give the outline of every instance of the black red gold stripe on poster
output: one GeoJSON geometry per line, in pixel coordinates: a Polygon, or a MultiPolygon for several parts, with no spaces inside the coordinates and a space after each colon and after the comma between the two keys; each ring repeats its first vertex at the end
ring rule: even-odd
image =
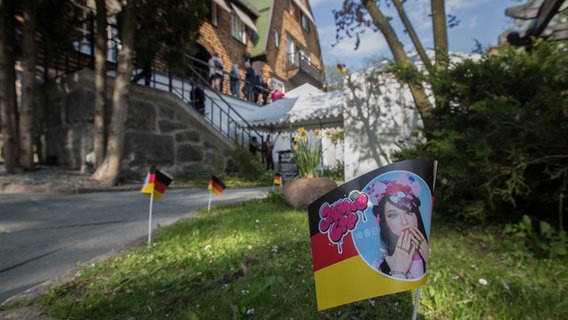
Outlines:
{"type": "Polygon", "coordinates": [[[386,276],[373,270],[361,257],[357,255],[314,272],[317,302],[318,311],[353,302],[378,296],[410,290],[418,288],[426,283],[427,276],[415,281],[403,281],[386,276]]]}
{"type": "Polygon", "coordinates": [[[428,266],[428,255],[422,253],[428,251],[435,179],[437,167],[436,161],[421,159],[397,162],[377,169],[344,184],[326,194],[310,204],[308,209],[309,217],[310,235],[318,311],[357,301],[374,297],[418,288],[426,283],[428,266]],[[395,270],[390,269],[390,256],[396,256],[400,258],[404,251],[412,255],[409,263],[403,266],[397,265],[395,270]],[[396,239],[404,239],[405,246],[398,249],[393,247],[400,242],[396,239]]]}

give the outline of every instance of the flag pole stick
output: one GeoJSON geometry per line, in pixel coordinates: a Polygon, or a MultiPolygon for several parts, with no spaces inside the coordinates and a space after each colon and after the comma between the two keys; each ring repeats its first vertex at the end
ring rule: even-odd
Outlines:
{"type": "Polygon", "coordinates": [[[274,181],[273,180],[272,191],[274,191],[275,185],[274,181]]]}
{"type": "Polygon", "coordinates": [[[151,232],[152,226],[151,228],[152,220],[152,210],[153,206],[154,190],[152,190],[152,192],[150,196],[149,215],[148,234],[148,243],[150,246],[151,242],[151,232]]]}
{"type": "Polygon", "coordinates": [[[211,189],[210,192],[208,206],[208,212],[210,212],[212,198],[212,194],[213,192],[211,189]]]}
{"type": "Polygon", "coordinates": [[[413,314],[412,320],[416,320],[418,307],[419,305],[419,301],[420,297],[421,287],[419,287],[416,292],[415,299],[413,314]]]}

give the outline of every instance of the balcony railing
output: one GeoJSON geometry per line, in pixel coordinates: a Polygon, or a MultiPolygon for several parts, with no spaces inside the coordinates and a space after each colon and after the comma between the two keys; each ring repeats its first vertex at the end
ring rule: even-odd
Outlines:
{"type": "Polygon", "coordinates": [[[287,56],[287,71],[298,69],[303,72],[315,79],[319,82],[323,82],[323,77],[322,72],[303,55],[297,52],[295,53],[289,53],[287,56]]]}

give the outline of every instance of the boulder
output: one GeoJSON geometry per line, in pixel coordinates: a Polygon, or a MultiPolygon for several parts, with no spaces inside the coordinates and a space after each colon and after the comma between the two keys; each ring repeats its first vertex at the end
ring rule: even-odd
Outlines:
{"type": "Polygon", "coordinates": [[[323,195],[337,187],[337,183],[332,179],[328,177],[319,177],[317,178],[303,178],[292,180],[284,184],[282,190],[285,201],[291,206],[296,209],[305,208],[314,201],[323,195]]]}

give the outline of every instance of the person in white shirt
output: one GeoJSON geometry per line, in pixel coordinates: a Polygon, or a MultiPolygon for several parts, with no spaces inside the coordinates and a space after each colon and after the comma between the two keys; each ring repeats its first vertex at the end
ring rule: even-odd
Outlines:
{"type": "Polygon", "coordinates": [[[216,51],[208,62],[209,68],[209,74],[211,82],[211,85],[214,90],[221,91],[221,81],[223,77],[224,72],[223,69],[223,62],[219,56],[219,55],[216,51]]]}

